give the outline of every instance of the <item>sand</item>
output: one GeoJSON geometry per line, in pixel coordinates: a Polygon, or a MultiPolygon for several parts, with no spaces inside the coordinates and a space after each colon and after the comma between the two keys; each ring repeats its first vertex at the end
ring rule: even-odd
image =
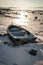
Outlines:
{"type": "MultiPolygon", "coordinates": [[[[3,36],[3,34],[6,34],[7,33],[6,30],[8,26],[12,24],[12,21],[13,21],[13,25],[17,25],[16,21],[19,19],[16,19],[16,18],[5,17],[6,16],[0,15],[0,34],[2,34],[0,37],[0,65],[43,65],[43,12],[41,12],[42,14],[40,15],[40,12],[39,11],[34,11],[34,13],[32,13],[31,9],[30,11],[25,11],[25,13],[27,16],[26,16],[26,20],[25,20],[26,25],[22,25],[22,26],[20,25],[22,27],[28,30],[28,31],[30,31],[31,33],[34,34],[36,37],[39,38],[37,39],[38,40],[38,43],[29,43],[22,46],[18,46],[18,47],[16,46],[16,47],[8,46],[9,43],[11,44],[12,43],[11,40],[10,41],[7,35],[6,36],[3,36]],[[36,56],[33,56],[28,53],[28,51],[30,51],[31,49],[36,49],[37,50],[37,55],[36,56]],[[4,42],[8,42],[8,44],[3,44],[4,42]],[[35,17],[37,17],[36,19],[35,17]],[[39,39],[39,40],[38,39],[39,39]]],[[[24,14],[23,15],[24,16],[24,14]]]]}

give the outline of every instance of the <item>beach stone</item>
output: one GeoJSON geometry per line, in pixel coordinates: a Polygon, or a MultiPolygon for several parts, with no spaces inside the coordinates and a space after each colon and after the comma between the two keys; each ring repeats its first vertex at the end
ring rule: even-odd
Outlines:
{"type": "Polygon", "coordinates": [[[1,37],[3,35],[1,34],[0,34],[1,37]]]}
{"type": "Polygon", "coordinates": [[[37,50],[31,49],[29,52],[30,55],[35,56],[37,55],[37,50]]]}
{"type": "Polygon", "coordinates": [[[39,18],[37,17],[36,15],[35,19],[39,18]]]}
{"type": "Polygon", "coordinates": [[[4,44],[8,44],[8,42],[3,42],[4,44]]]}
{"type": "Polygon", "coordinates": [[[17,43],[12,43],[12,46],[19,46],[19,44],[17,43]]]}

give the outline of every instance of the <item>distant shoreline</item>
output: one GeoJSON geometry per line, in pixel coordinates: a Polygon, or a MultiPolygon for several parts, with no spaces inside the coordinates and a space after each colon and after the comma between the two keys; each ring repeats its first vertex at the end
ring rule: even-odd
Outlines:
{"type": "Polygon", "coordinates": [[[0,7],[0,9],[6,9],[17,10],[43,10],[43,7],[0,7]]]}

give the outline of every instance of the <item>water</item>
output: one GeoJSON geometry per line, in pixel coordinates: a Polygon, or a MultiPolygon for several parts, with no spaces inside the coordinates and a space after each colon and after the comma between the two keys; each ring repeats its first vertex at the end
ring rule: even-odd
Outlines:
{"type": "Polygon", "coordinates": [[[15,10],[43,10],[43,7],[10,7],[10,9],[15,10]]]}

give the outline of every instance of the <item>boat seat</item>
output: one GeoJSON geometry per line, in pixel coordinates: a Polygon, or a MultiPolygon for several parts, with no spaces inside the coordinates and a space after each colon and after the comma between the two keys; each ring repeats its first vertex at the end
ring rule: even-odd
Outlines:
{"type": "Polygon", "coordinates": [[[20,29],[14,28],[9,30],[11,31],[9,32],[15,32],[20,31],[20,29]]]}
{"type": "Polygon", "coordinates": [[[25,31],[20,31],[14,32],[13,30],[12,34],[15,36],[24,36],[25,35],[25,31]]]}

